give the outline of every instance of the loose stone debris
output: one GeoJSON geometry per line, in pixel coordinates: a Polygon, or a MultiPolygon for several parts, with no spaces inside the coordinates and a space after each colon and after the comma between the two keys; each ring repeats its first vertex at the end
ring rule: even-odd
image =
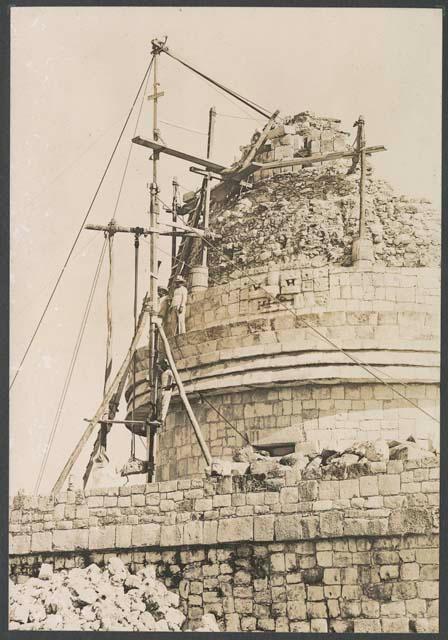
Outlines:
{"type": "Polygon", "coordinates": [[[302,479],[327,478],[342,479],[359,475],[365,472],[365,465],[377,462],[385,462],[389,460],[418,460],[438,455],[430,440],[417,442],[410,436],[406,441],[400,442],[394,440],[356,441],[350,446],[342,450],[324,449],[319,449],[316,443],[297,443],[295,452],[281,457],[271,457],[267,451],[256,450],[249,445],[236,450],[233,456],[233,460],[214,460],[209,470],[210,474],[218,476],[246,475],[257,476],[263,478],[276,478],[284,476],[288,470],[296,471],[298,480],[302,479]]]}
{"type": "MultiPolygon", "coordinates": [[[[133,575],[118,557],[111,557],[104,570],[94,563],[83,569],[78,568],[54,572],[51,564],[42,563],[38,578],[19,579],[17,584],[9,580],[10,620],[10,630],[144,631],[182,631],[186,618],[179,608],[179,596],[166,588],[164,584],[156,579],[155,567],[148,565],[133,575]]],[[[213,614],[205,614],[196,631],[215,632],[220,630],[213,614]]]]}
{"type": "MultiPolygon", "coordinates": [[[[223,237],[222,247],[230,262],[213,251],[209,257],[210,274],[219,282],[224,282],[238,273],[233,274],[234,265],[246,269],[268,264],[276,265],[285,264],[298,267],[318,267],[330,263],[350,265],[353,239],[358,233],[359,166],[351,172],[352,159],[342,159],[319,165],[287,167],[257,172],[254,177],[254,186],[243,195],[236,192],[213,206],[210,223],[212,230],[223,237]]],[[[440,224],[438,212],[427,199],[409,197],[397,194],[387,182],[375,176],[371,164],[367,163],[365,192],[367,234],[372,239],[375,262],[389,266],[406,267],[437,266],[440,262],[440,224]]],[[[286,119],[284,124],[270,132],[268,141],[256,156],[255,161],[266,162],[305,157],[312,153],[351,150],[347,133],[339,130],[339,123],[331,119],[319,118],[308,111],[286,119]]]]}

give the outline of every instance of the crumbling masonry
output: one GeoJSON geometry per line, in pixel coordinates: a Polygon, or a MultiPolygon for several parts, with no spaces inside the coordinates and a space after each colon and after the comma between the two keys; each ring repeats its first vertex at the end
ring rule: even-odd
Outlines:
{"type": "MultiPolygon", "coordinates": [[[[358,221],[357,171],[347,176],[352,160],[340,160],[333,163],[256,172],[252,190],[218,186],[211,213],[210,228],[223,236],[220,245],[227,257],[209,250],[209,288],[200,287],[191,272],[186,334],[169,336],[176,362],[212,455],[223,460],[219,473],[228,474],[235,449],[249,443],[271,451],[278,460],[253,461],[238,475],[203,475],[205,466],[186,415],[175,391],[168,418],[159,436],[156,465],[159,483],[61,494],[50,498],[16,497],[11,506],[11,575],[36,575],[43,560],[59,569],[97,562],[100,566],[116,554],[135,572],[148,563],[156,566],[158,578],[178,594],[190,629],[199,626],[203,613],[214,613],[223,631],[435,632],[438,628],[438,518],[439,490],[438,427],[439,399],[440,217],[427,202],[398,196],[369,169],[367,179],[367,226],[373,245],[372,260],[353,263],[352,247],[358,221]],[[313,327],[390,383],[382,383],[315,332],[313,327]],[[381,440],[380,454],[351,445],[381,440]],[[412,401],[415,406],[393,392],[390,384],[412,401]],[[221,415],[203,401],[209,397],[221,415]],[[347,452],[330,457],[333,449],[347,452]]],[[[345,150],[349,140],[337,121],[301,113],[273,130],[255,160],[260,161],[306,157],[311,153],[345,150]]],[[[147,350],[139,351],[136,386],[126,389],[129,406],[135,391],[139,420],[148,411],[147,350]]]]}

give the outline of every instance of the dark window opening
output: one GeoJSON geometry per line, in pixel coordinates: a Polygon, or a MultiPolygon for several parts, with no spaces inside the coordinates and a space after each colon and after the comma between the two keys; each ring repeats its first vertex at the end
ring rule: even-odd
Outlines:
{"type": "Polygon", "coordinates": [[[287,455],[295,452],[295,443],[272,443],[274,444],[253,445],[254,450],[267,451],[270,457],[279,457],[287,455]]]}

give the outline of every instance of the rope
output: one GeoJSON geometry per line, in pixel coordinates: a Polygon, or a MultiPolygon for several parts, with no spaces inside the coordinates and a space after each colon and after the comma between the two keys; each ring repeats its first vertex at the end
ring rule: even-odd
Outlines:
{"type": "MultiPolygon", "coordinates": [[[[139,247],[139,237],[137,233],[135,236],[134,245],[135,250],[134,255],[134,297],[133,304],[134,326],[134,336],[137,328],[137,321],[138,311],[137,307],[138,289],[138,269],[139,247]]],[[[132,420],[135,420],[135,398],[136,376],[136,355],[134,351],[133,360],[133,368],[132,375],[134,392],[132,398],[132,420]]],[[[132,459],[135,459],[135,426],[133,423],[132,425],[131,448],[130,455],[132,459]]]]}
{"type": "Polygon", "coordinates": [[[271,117],[267,109],[265,109],[253,101],[244,97],[236,92],[216,81],[179,58],[175,56],[166,49],[162,49],[167,55],[195,73],[215,86],[218,87],[244,104],[268,119],[271,117]]]}
{"type": "Polygon", "coordinates": [[[91,308],[99,277],[107,245],[107,241],[105,239],[100,255],[83,315],[67,373],[50,434],[35,486],[34,493],[37,494],[40,486],[59,423],[66,397],[78,356],[91,308]]]}
{"type": "MultiPolygon", "coordinates": [[[[398,384],[404,385],[397,378],[386,372],[380,370],[373,365],[369,365],[370,368],[377,371],[384,376],[392,380],[396,381],[397,385],[398,384]]],[[[222,282],[212,277],[209,273],[208,279],[217,286],[221,286],[222,282]]],[[[190,268],[195,265],[192,265],[188,262],[184,261],[180,261],[180,260],[176,258],[177,263],[183,262],[184,265],[190,268]]],[[[256,385],[247,383],[245,386],[256,389],[260,388],[256,385]]],[[[169,255],[168,253],[160,248],[159,250],[167,255],[169,255]]],[[[275,302],[278,302],[277,298],[275,302]]],[[[160,223],[163,224],[163,222],[160,223]]]]}
{"type": "MultiPolygon", "coordinates": [[[[120,185],[113,213],[112,218],[115,218],[119,203],[126,174],[134,145],[131,138],[127,157],[120,185]]],[[[136,137],[137,130],[139,123],[144,101],[145,94],[146,94],[150,76],[150,72],[152,67],[153,62],[153,58],[152,58],[149,65],[146,80],[144,91],[142,93],[142,97],[133,133],[132,138],[136,137]]]]}
{"type": "MultiPolygon", "coordinates": [[[[251,444],[248,436],[237,429],[216,407],[213,403],[206,398],[199,390],[197,392],[202,401],[206,402],[217,414],[220,417],[244,440],[250,445],[251,444]]],[[[179,351],[181,355],[182,359],[186,360],[180,346],[178,342],[177,336],[175,336],[176,347],[179,351]]],[[[185,363],[184,368],[189,375],[189,381],[192,382],[193,380],[192,373],[185,363]]],[[[182,263],[190,266],[189,264],[183,261],[179,261],[176,257],[175,262],[178,264],[182,263]]],[[[159,251],[169,256],[172,255],[167,252],[159,247],[159,251]]]]}
{"type": "Polygon", "coordinates": [[[208,133],[193,129],[183,126],[165,121],[160,119],[159,122],[172,127],[186,131],[194,133],[205,136],[209,135],[208,134],[208,133]]]}
{"type": "MultiPolygon", "coordinates": [[[[112,343],[113,333],[112,310],[112,297],[113,275],[113,249],[114,233],[105,234],[108,248],[109,269],[106,296],[106,321],[107,325],[106,348],[105,373],[103,392],[104,396],[108,387],[108,383],[112,370],[112,343]]],[[[108,423],[101,423],[100,430],[97,440],[98,447],[97,454],[100,457],[97,459],[102,459],[106,449],[107,443],[107,436],[110,426],[108,423]]]]}
{"type": "Polygon", "coordinates": [[[114,234],[109,233],[107,238],[109,266],[109,273],[107,285],[106,301],[107,315],[107,327],[106,350],[105,378],[104,383],[103,395],[105,395],[108,386],[108,382],[111,374],[112,366],[112,337],[113,333],[112,314],[112,296],[113,274],[113,250],[114,234]]]}
{"type": "Polygon", "coordinates": [[[141,82],[129,112],[126,118],[117,140],[108,161],[99,183],[77,233],[53,288],[50,295],[23,355],[18,367],[14,375],[9,388],[11,390],[23,365],[33,343],[42,323],[55,294],[63,275],[67,267],[76,245],[103,183],[107,174],[113,158],[126,128],[141,90],[152,65],[153,57],[152,57],[141,82]]]}
{"type": "Polygon", "coordinates": [[[225,117],[229,118],[236,119],[248,120],[256,122],[261,122],[261,119],[252,117],[240,116],[228,114],[217,112],[216,115],[221,117],[225,117]]]}
{"type": "MultiPolygon", "coordinates": [[[[252,277],[246,273],[232,260],[219,249],[208,239],[202,239],[208,244],[210,248],[226,259],[233,266],[240,271],[242,275],[260,288],[274,301],[284,307],[285,310],[291,313],[304,324],[313,331],[320,337],[355,363],[380,382],[388,387],[397,395],[437,423],[441,423],[438,419],[421,407],[411,399],[407,397],[378,375],[373,372],[369,366],[359,360],[349,352],[339,346],[332,340],[326,336],[310,323],[300,316],[292,309],[280,301],[252,277]]],[[[406,387],[405,383],[399,383],[406,387]]]]}
{"type": "MultiPolygon", "coordinates": [[[[391,380],[395,380],[397,384],[405,385],[398,380],[393,376],[386,372],[381,371],[376,367],[372,365],[369,365],[370,368],[377,371],[391,380]]],[[[218,286],[222,284],[222,283],[209,275],[209,279],[218,286]]],[[[248,383],[244,386],[255,389],[259,388],[259,386],[248,383]]],[[[212,408],[226,421],[225,417],[221,415],[217,408],[209,403],[212,408]]],[[[193,266],[189,263],[183,260],[183,264],[188,267],[193,266]]],[[[190,375],[190,381],[192,381],[191,373],[186,365],[185,364],[185,368],[189,371],[190,375]]],[[[167,252],[159,248],[159,250],[167,255],[169,255],[167,252]]],[[[206,398],[202,396],[202,399],[207,402],[209,401],[206,398]]],[[[184,358],[181,349],[177,344],[179,350],[184,358]]],[[[236,428],[228,422],[229,425],[236,430],[236,428]]],[[[181,262],[176,257],[176,262],[179,263],[181,262]]],[[[277,303],[279,301],[276,299],[277,303]]],[[[421,409],[420,407],[417,408],[421,409]]]]}

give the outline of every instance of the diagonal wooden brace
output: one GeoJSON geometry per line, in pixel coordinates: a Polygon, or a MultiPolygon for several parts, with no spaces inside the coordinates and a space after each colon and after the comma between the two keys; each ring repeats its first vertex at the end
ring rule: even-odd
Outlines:
{"type": "Polygon", "coordinates": [[[163,327],[160,322],[159,327],[159,334],[162,339],[165,350],[166,356],[178,388],[179,394],[183,403],[188,416],[195,432],[196,437],[208,466],[210,466],[212,461],[211,455],[198,423],[188,399],[187,395],[175,363],[168,340],[164,331],[163,327]]]}
{"type": "Polygon", "coordinates": [[[112,383],[106,393],[98,409],[74,449],[67,461],[52,490],[52,495],[60,492],[66,480],[83,449],[93,432],[96,426],[101,420],[111,401],[116,398],[117,391],[124,386],[127,373],[135,351],[143,333],[148,315],[145,300],[144,307],[139,318],[136,330],[129,349],[123,362],[112,383]]]}

